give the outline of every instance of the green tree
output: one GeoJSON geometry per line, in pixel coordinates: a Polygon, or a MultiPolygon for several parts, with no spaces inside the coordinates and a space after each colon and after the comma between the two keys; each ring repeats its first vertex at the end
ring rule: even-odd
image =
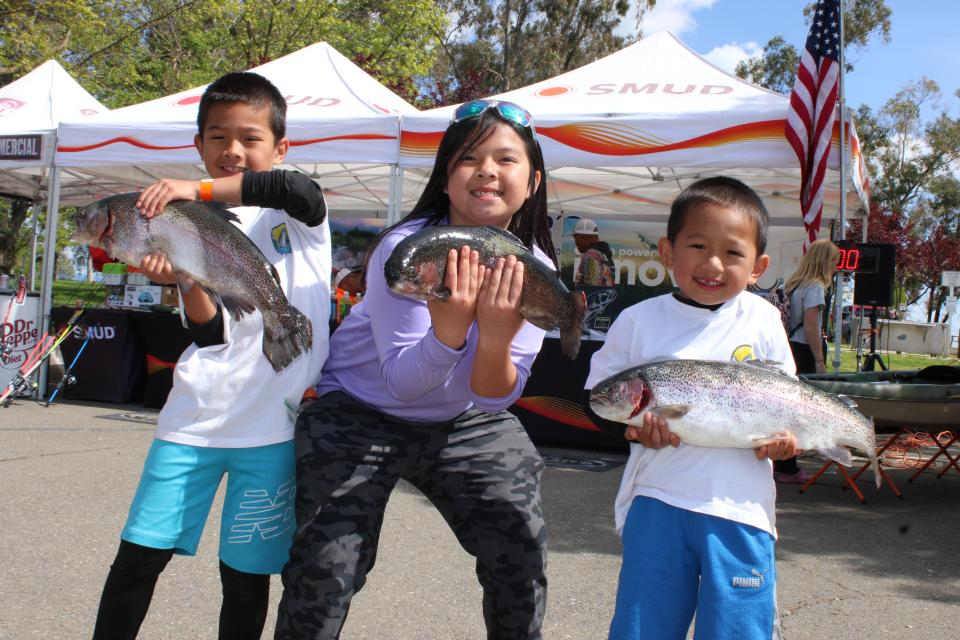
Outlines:
{"type": "Polygon", "coordinates": [[[939,316],[940,271],[960,269],[955,240],[960,239],[960,185],[952,169],[960,157],[960,118],[956,117],[944,106],[939,86],[927,77],[905,86],[875,114],[866,106],[861,106],[857,113],[858,131],[872,178],[871,201],[894,216],[909,220],[912,239],[916,242],[916,255],[898,264],[898,286],[906,294],[905,304],[913,304],[924,298],[928,300],[928,321],[939,316]],[[934,110],[935,116],[924,120],[924,110],[934,110]]]}
{"type": "MultiPolygon", "coordinates": [[[[780,35],[772,37],[759,55],[741,62],[737,66],[735,72],[737,76],[780,93],[787,93],[792,89],[803,43],[799,43],[799,47],[790,44],[780,35]]],[[[846,0],[844,7],[844,40],[845,64],[848,71],[853,70],[851,55],[866,48],[874,38],[879,37],[885,44],[890,38],[892,12],[884,0],[846,0]]],[[[803,12],[808,21],[812,21],[816,4],[807,5],[803,12]]]]}
{"type": "MultiPolygon", "coordinates": [[[[436,104],[452,103],[502,92],[530,84],[581,66],[622,48],[630,39],[613,34],[629,12],[631,3],[624,0],[437,0],[452,19],[445,30],[435,32],[439,53],[431,79],[425,81],[425,94],[436,104]]],[[[637,3],[643,8],[654,6],[654,0],[637,3]]]]}

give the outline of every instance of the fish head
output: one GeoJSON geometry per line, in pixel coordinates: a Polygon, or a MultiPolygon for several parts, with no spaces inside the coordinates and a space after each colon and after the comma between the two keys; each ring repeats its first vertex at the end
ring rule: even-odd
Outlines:
{"type": "Polygon", "coordinates": [[[101,240],[105,235],[109,235],[112,217],[110,213],[110,206],[109,199],[103,199],[94,202],[79,210],[75,218],[75,230],[71,237],[74,241],[96,246],[101,246],[101,240]]]}
{"type": "Polygon", "coordinates": [[[441,268],[438,261],[430,259],[421,259],[395,251],[387,260],[384,267],[384,275],[388,288],[399,295],[420,300],[425,300],[448,297],[449,292],[444,285],[445,268],[441,268]]]}
{"type": "Polygon", "coordinates": [[[594,386],[590,393],[589,401],[591,410],[599,416],[607,420],[628,424],[642,424],[642,415],[654,406],[654,398],[651,386],[645,381],[643,377],[632,372],[627,372],[606,379],[594,386]]]}

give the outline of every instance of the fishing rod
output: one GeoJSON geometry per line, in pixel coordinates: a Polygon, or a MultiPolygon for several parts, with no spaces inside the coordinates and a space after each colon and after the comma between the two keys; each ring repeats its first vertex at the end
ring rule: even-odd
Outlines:
{"type": "Polygon", "coordinates": [[[59,333],[53,336],[45,332],[8,385],[0,395],[0,406],[9,407],[14,397],[23,391],[31,387],[30,377],[43,362],[69,335],[77,321],[84,312],[83,307],[75,310],[71,318],[59,333]]]}
{"type": "Polygon", "coordinates": [[[52,403],[60,391],[66,386],[72,385],[75,381],[71,374],[73,369],[90,340],[92,334],[87,330],[86,336],[78,351],[70,364],[64,372],[63,376],[50,396],[45,402],[43,406],[47,407],[52,403]]]}

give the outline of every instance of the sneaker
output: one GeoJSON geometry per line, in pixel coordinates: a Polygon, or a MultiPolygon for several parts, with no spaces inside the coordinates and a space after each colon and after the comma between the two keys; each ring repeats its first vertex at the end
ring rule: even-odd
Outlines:
{"type": "Polygon", "coordinates": [[[776,482],[791,484],[803,484],[811,479],[812,475],[804,469],[800,468],[797,472],[793,473],[774,472],[773,475],[776,482]]]}

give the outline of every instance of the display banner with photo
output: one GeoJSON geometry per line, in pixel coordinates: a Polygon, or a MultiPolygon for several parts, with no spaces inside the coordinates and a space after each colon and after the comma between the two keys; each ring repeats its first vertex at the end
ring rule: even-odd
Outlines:
{"type": "Polygon", "coordinates": [[[613,219],[592,216],[588,221],[596,224],[597,241],[608,245],[596,249],[608,250],[613,262],[613,286],[598,286],[576,282],[582,254],[577,248],[574,233],[583,218],[568,214],[563,221],[563,231],[560,249],[561,278],[568,288],[583,290],[587,297],[587,309],[585,329],[592,337],[601,339],[622,310],[644,299],[670,292],[673,288],[671,277],[661,261],[657,249],[657,240],[665,234],[665,225],[620,217],[613,219]]]}
{"type": "Polygon", "coordinates": [[[386,225],[386,219],[370,218],[342,218],[330,217],[329,224],[331,233],[332,267],[334,273],[343,268],[362,266],[365,252],[367,248],[386,225]]]}

